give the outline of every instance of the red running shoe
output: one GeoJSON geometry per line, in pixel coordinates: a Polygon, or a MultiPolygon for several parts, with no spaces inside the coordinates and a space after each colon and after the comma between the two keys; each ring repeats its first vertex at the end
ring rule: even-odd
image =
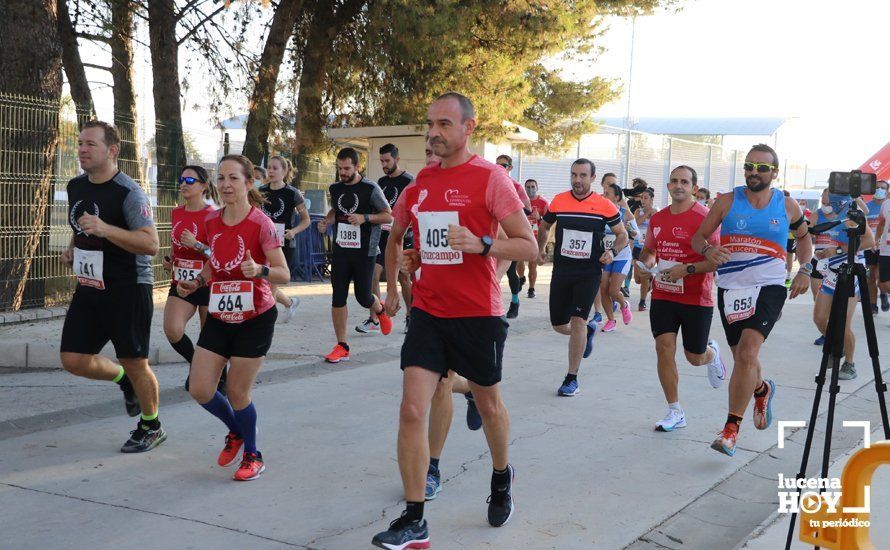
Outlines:
{"type": "Polygon", "coordinates": [[[248,481],[256,479],[266,470],[260,452],[252,453],[245,452],[238,470],[234,474],[233,479],[237,481],[248,481]]]}
{"type": "Polygon", "coordinates": [[[392,320],[385,312],[381,312],[378,316],[378,320],[380,325],[380,330],[383,335],[387,335],[391,332],[392,328],[392,320]]]}
{"type": "Polygon", "coordinates": [[[233,432],[229,432],[225,439],[225,444],[224,448],[220,453],[218,459],[218,465],[222,467],[227,467],[236,462],[239,453],[243,444],[243,439],[239,437],[233,432]]]}
{"type": "Polygon", "coordinates": [[[344,348],[343,346],[338,343],[329,354],[324,357],[325,361],[329,363],[338,363],[342,361],[349,361],[349,351],[344,348]]]}

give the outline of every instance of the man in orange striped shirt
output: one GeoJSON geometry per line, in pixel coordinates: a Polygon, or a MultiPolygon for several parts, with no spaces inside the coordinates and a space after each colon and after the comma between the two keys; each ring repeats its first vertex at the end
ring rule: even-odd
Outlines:
{"type": "Polygon", "coordinates": [[[569,361],[568,372],[557,394],[565,397],[577,395],[579,388],[577,380],[581,359],[590,356],[597,325],[587,320],[599,287],[603,264],[610,264],[614,259],[612,250],[620,250],[628,244],[628,236],[615,205],[590,189],[595,173],[595,166],[589,159],[579,158],[571,166],[571,190],[556,195],[541,220],[537,237],[539,248],[539,265],[543,263],[543,256],[550,228],[556,224],[553,273],[551,281],[550,304],[551,324],[556,332],[569,336],[569,361]],[[603,241],[606,226],[610,226],[615,236],[614,246],[606,247],[603,241]]]}

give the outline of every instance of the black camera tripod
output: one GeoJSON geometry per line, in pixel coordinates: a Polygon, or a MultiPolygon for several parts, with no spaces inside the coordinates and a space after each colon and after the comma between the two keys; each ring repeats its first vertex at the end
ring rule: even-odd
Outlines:
{"type": "MultiPolygon", "coordinates": [[[[875,387],[878,398],[884,434],[884,438],[890,440],[890,427],[884,393],[888,389],[882,378],[877,340],[866,275],[866,266],[856,262],[861,237],[865,229],[865,216],[858,208],[854,197],[847,216],[857,223],[857,227],[844,229],[849,239],[846,261],[840,265],[826,330],[820,369],[815,380],[817,384],[804,447],[801,466],[796,479],[805,477],[813,439],[814,429],[826,376],[826,370],[831,362],[831,374],[824,446],[822,461],[821,478],[827,478],[830,458],[831,442],[835,411],[836,396],[840,389],[838,384],[840,360],[844,355],[844,338],[849,301],[853,297],[857,278],[861,301],[868,348],[872,363],[875,387]]],[[[842,219],[821,224],[810,229],[811,234],[822,233],[846,221],[842,219]]],[[[784,549],[789,550],[793,539],[797,514],[793,512],[784,549]]],[[[820,485],[820,495],[823,490],[820,485]]]]}

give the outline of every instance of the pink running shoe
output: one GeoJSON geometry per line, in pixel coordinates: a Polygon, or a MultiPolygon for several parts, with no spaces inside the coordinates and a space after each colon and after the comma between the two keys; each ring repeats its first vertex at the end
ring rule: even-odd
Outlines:
{"type": "Polygon", "coordinates": [[[604,325],[602,329],[602,332],[614,332],[617,326],[617,322],[613,319],[607,321],[604,325]]]}
{"type": "Polygon", "coordinates": [[[621,309],[622,319],[625,325],[627,325],[631,322],[632,318],[632,313],[629,302],[625,301],[623,306],[621,309]]]}

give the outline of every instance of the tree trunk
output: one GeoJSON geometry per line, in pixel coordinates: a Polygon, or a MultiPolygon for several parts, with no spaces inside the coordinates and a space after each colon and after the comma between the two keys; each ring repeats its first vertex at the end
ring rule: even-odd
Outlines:
{"type": "Polygon", "coordinates": [[[319,150],[324,138],[322,131],[325,121],[322,102],[328,64],[331,59],[331,50],[339,28],[352,24],[367,0],[346,0],[334,14],[334,3],[323,0],[314,0],[312,8],[313,14],[305,47],[302,53],[302,68],[301,72],[295,124],[295,142],[297,146],[297,153],[295,161],[296,171],[296,184],[300,183],[308,165],[309,155],[319,150]],[[336,25],[330,23],[336,20],[336,25]]]}
{"type": "Polygon", "coordinates": [[[275,93],[280,68],[288,41],[293,34],[295,25],[303,7],[303,0],[281,0],[275,12],[268,36],[261,56],[256,84],[250,100],[243,154],[256,164],[261,164],[268,153],[268,140],[274,108],[275,93]]]}
{"type": "Polygon", "coordinates": [[[43,306],[45,293],[44,278],[49,274],[38,271],[32,260],[39,254],[50,256],[51,252],[39,246],[44,235],[48,205],[52,197],[53,161],[57,146],[59,121],[58,117],[62,86],[61,49],[59,41],[55,0],[7,0],[0,18],[0,72],[3,76],[5,93],[0,95],[0,149],[0,202],[0,259],[0,310],[17,310],[24,306],[43,306]]]}
{"type": "MultiPolygon", "coordinates": [[[[183,135],[179,76],[178,71],[178,45],[175,34],[177,23],[174,0],[151,0],[148,5],[150,44],[152,63],[152,77],[155,118],[155,139],[156,149],[158,204],[171,205],[178,201],[178,177],[181,167],[187,164],[187,160],[183,135]]],[[[158,216],[169,216],[170,209],[161,209],[158,216]]],[[[157,221],[163,223],[171,220],[162,218],[157,221]]]]}
{"type": "Polygon", "coordinates": [[[130,0],[110,0],[112,30],[110,40],[111,55],[112,59],[111,70],[113,82],[114,114],[114,124],[118,128],[121,139],[121,148],[118,163],[120,169],[141,184],[144,180],[139,154],[136,100],[133,82],[133,48],[132,43],[133,21],[132,8],[130,0]]]}
{"type": "Polygon", "coordinates": [[[82,123],[95,117],[95,110],[85,71],[79,51],[79,47],[75,31],[73,27],[68,9],[67,0],[56,0],[58,15],[58,30],[61,46],[63,65],[77,113],[79,127],[82,123]]]}

